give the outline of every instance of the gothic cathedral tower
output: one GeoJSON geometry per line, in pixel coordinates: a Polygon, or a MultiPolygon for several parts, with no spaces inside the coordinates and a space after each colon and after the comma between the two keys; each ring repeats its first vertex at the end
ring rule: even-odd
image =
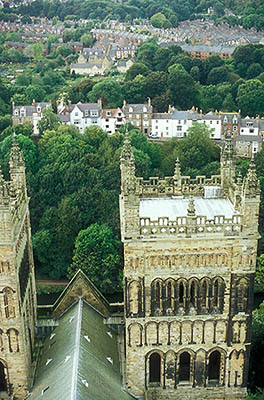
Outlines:
{"type": "Polygon", "coordinates": [[[254,278],[257,250],[260,191],[253,159],[246,177],[235,179],[235,166],[233,150],[230,137],[221,155],[221,174],[207,178],[199,175],[194,179],[181,175],[180,164],[176,162],[174,176],[162,179],[156,178],[144,180],[135,176],[135,163],[128,137],[126,137],[121,156],[121,191],[120,200],[121,234],[124,245],[124,280],[126,347],[126,388],[136,396],[142,396],[146,399],[180,399],[241,400],[246,398],[254,278]]]}
{"type": "Polygon", "coordinates": [[[29,201],[26,188],[25,167],[23,157],[17,143],[16,137],[14,136],[10,159],[10,182],[5,181],[0,172],[0,295],[1,299],[0,306],[1,319],[0,328],[0,399],[25,399],[28,390],[31,361],[34,338],[34,330],[36,319],[36,295],[31,238],[29,210],[28,205],[29,201]]]}

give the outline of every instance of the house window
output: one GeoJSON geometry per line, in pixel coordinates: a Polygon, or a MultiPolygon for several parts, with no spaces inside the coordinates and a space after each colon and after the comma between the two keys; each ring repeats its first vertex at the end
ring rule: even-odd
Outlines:
{"type": "Polygon", "coordinates": [[[177,131],[182,131],[182,126],[177,126],[177,131]]]}
{"type": "MultiPolygon", "coordinates": [[[[85,110],[85,117],[89,116],[89,111],[87,110],[85,110]]],[[[77,114],[78,116],[78,113],[77,114]]],[[[76,114],[75,113],[75,115],[76,115],[76,114]]]]}
{"type": "Polygon", "coordinates": [[[109,111],[107,111],[106,114],[107,116],[111,116],[111,112],[109,111]]]}
{"type": "Polygon", "coordinates": [[[107,117],[106,122],[109,122],[109,119],[107,117]]]}
{"type": "Polygon", "coordinates": [[[98,116],[98,111],[96,110],[91,110],[91,116],[98,116]]]}
{"type": "Polygon", "coordinates": [[[233,126],[233,131],[237,131],[237,126],[235,126],[237,125],[233,126]]]}
{"type": "Polygon", "coordinates": [[[252,133],[254,133],[254,129],[252,128],[250,128],[249,132],[252,133]]]}
{"type": "Polygon", "coordinates": [[[109,128],[109,125],[106,125],[106,128],[109,128]]]}
{"type": "Polygon", "coordinates": [[[97,119],[93,119],[95,120],[92,120],[92,124],[97,124],[98,123],[97,119]]]}
{"type": "Polygon", "coordinates": [[[139,119],[140,117],[139,113],[138,115],[137,113],[136,118],[139,119]]]}
{"type": "Polygon", "coordinates": [[[76,116],[78,116],[78,112],[76,110],[75,115],[76,116]]]}

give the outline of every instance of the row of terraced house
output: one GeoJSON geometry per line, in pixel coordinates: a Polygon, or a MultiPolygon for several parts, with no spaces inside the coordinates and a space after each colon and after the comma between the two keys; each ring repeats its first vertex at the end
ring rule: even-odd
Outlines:
{"type": "MultiPolygon", "coordinates": [[[[235,147],[238,154],[242,156],[249,156],[261,150],[264,133],[264,120],[259,118],[252,118],[248,116],[242,118],[239,112],[212,112],[204,113],[193,107],[191,110],[180,111],[170,106],[167,113],[158,113],[154,112],[150,98],[146,104],[127,104],[125,100],[121,108],[104,109],[100,98],[97,103],[87,103],[67,104],[63,101],[57,102],[57,114],[62,124],[68,124],[73,125],[78,129],[80,133],[84,133],[86,127],[92,126],[96,126],[100,127],[110,135],[114,134],[117,131],[126,123],[130,123],[146,135],[149,139],[162,141],[173,138],[183,138],[188,134],[188,130],[195,123],[200,123],[206,125],[210,130],[210,134],[211,138],[217,141],[223,140],[227,131],[231,132],[235,147]]],[[[27,122],[31,122],[33,126],[34,135],[38,135],[38,122],[42,117],[42,113],[45,108],[52,107],[50,103],[34,103],[29,106],[17,106],[13,103],[13,123],[16,124],[27,122]]]]}

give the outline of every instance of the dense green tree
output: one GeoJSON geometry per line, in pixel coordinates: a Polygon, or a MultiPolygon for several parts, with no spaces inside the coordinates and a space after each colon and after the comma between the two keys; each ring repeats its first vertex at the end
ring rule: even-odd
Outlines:
{"type": "Polygon", "coordinates": [[[169,67],[168,87],[173,95],[174,105],[186,110],[197,104],[198,91],[195,85],[195,82],[191,76],[180,64],[175,64],[169,67]]]}
{"type": "Polygon", "coordinates": [[[226,66],[222,66],[218,67],[212,68],[208,75],[207,80],[207,84],[209,85],[211,84],[216,85],[220,83],[225,82],[228,80],[228,71],[226,66]]]}
{"type": "Polygon", "coordinates": [[[122,87],[120,83],[111,78],[107,78],[100,81],[94,85],[88,96],[90,101],[95,102],[100,98],[102,99],[103,106],[109,108],[119,107],[122,105],[124,97],[122,87]]]}
{"type": "Polygon", "coordinates": [[[56,115],[52,110],[51,107],[47,107],[49,108],[44,109],[42,114],[44,114],[38,123],[38,127],[40,135],[41,135],[47,130],[55,130],[59,127],[60,121],[58,117],[56,115]]]}
{"type": "Polygon", "coordinates": [[[68,274],[71,278],[77,270],[81,269],[95,285],[100,290],[104,293],[112,293],[121,289],[121,282],[117,278],[121,260],[119,255],[120,249],[120,242],[115,239],[111,230],[106,224],[100,225],[96,223],[90,226],[86,229],[79,232],[76,241],[72,265],[68,269],[68,274]]]}
{"type": "Polygon", "coordinates": [[[247,81],[239,86],[238,90],[237,95],[236,101],[239,108],[245,116],[246,115],[254,116],[257,114],[263,115],[264,105],[264,84],[260,81],[256,79],[252,79],[247,81]]]}
{"type": "Polygon", "coordinates": [[[133,80],[137,75],[147,76],[150,72],[149,68],[144,64],[139,62],[135,62],[127,71],[126,74],[125,79],[129,81],[133,80]]]}

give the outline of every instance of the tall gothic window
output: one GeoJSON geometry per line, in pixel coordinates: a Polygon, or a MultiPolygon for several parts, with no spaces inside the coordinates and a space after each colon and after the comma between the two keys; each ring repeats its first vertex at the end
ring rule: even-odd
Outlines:
{"type": "Polygon", "coordinates": [[[179,304],[182,305],[184,304],[185,292],[185,286],[183,282],[180,282],[179,287],[179,304]]]}
{"type": "Polygon", "coordinates": [[[19,341],[18,337],[19,335],[18,331],[12,328],[10,328],[7,332],[9,348],[10,353],[19,352],[19,341]]]}
{"type": "Polygon", "coordinates": [[[191,358],[189,353],[188,352],[184,352],[180,355],[179,366],[179,382],[184,381],[190,381],[190,364],[191,358]]]}
{"type": "Polygon", "coordinates": [[[220,372],[221,356],[219,352],[220,351],[213,351],[210,355],[209,359],[208,374],[208,382],[211,384],[218,384],[220,379],[220,372]]]}
{"type": "Polygon", "coordinates": [[[237,297],[237,308],[238,312],[245,312],[247,308],[248,294],[248,283],[245,279],[241,279],[237,285],[237,291],[236,295],[237,297]]]}
{"type": "Polygon", "coordinates": [[[149,382],[152,383],[160,384],[161,378],[161,358],[159,354],[157,353],[152,353],[149,359],[149,382]]]}
{"type": "Polygon", "coordinates": [[[11,288],[7,287],[3,289],[4,299],[4,304],[5,314],[6,318],[14,318],[15,316],[15,309],[13,303],[13,292],[11,288]]]}
{"type": "Polygon", "coordinates": [[[195,281],[192,281],[190,288],[190,302],[194,308],[195,306],[196,308],[197,302],[197,285],[195,281]]]}
{"type": "Polygon", "coordinates": [[[206,309],[208,308],[208,304],[209,286],[207,281],[205,279],[202,283],[201,288],[201,307],[206,309]]]}

